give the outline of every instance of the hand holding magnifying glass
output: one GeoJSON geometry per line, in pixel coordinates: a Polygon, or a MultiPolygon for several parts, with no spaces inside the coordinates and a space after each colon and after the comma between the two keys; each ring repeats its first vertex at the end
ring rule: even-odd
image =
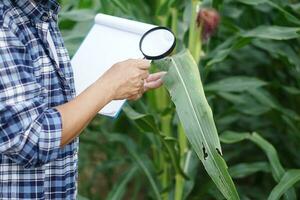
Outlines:
{"type": "MultiPolygon", "coordinates": [[[[154,89],[160,87],[162,84],[162,78],[166,72],[160,72],[148,75],[150,74],[148,72],[149,64],[146,60],[131,60],[133,59],[115,64],[106,74],[107,79],[110,83],[114,85],[113,89],[114,93],[113,98],[114,100],[123,99],[135,100],[140,98],[144,92],[150,89],[154,89]],[[128,66],[132,66],[129,69],[128,66]]],[[[172,31],[167,28],[163,27],[156,27],[146,32],[142,37],[139,44],[140,50],[144,56],[145,59],[150,60],[154,60],[161,59],[171,54],[174,49],[176,45],[176,39],[172,31]]]]}

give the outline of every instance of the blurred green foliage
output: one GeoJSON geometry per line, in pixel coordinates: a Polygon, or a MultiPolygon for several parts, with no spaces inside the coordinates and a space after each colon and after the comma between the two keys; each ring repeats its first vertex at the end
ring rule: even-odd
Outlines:
{"type": "MultiPolygon", "coordinates": [[[[220,26],[214,37],[204,44],[199,66],[206,95],[213,112],[218,131],[221,135],[224,158],[227,162],[230,171],[242,199],[253,199],[264,200],[285,193],[284,199],[297,199],[300,195],[298,182],[299,170],[290,170],[300,168],[300,44],[299,40],[300,26],[300,2],[296,0],[204,0],[200,7],[213,7],[219,11],[222,17],[220,26]],[[288,189],[294,185],[294,189],[288,189]]],[[[139,101],[130,103],[118,119],[114,120],[98,116],[85,130],[81,137],[79,168],[79,194],[89,199],[187,199],[191,200],[202,199],[224,199],[205,171],[186,141],[173,105],[164,89],[160,89],[149,93],[139,101]],[[182,177],[181,170],[190,178],[182,177]]],[[[99,12],[169,27],[175,32],[179,41],[177,51],[187,48],[192,48],[189,39],[195,30],[191,29],[193,6],[195,0],[61,0],[62,9],[59,23],[67,46],[72,56],[93,24],[94,15],[99,12]]]]}

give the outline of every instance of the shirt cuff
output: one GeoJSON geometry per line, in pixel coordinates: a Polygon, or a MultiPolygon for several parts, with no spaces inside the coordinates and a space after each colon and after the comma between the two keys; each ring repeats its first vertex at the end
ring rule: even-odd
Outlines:
{"type": "Polygon", "coordinates": [[[60,149],[62,130],[62,120],[60,112],[55,108],[47,108],[42,115],[38,120],[38,124],[40,124],[41,125],[40,130],[38,134],[38,145],[37,145],[39,149],[37,153],[38,158],[37,159],[33,165],[36,167],[41,166],[51,161],[56,159],[58,156],[60,149]]]}

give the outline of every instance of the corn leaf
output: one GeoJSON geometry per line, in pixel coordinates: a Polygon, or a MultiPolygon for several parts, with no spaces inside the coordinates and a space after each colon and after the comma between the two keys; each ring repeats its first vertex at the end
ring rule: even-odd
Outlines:
{"type": "Polygon", "coordinates": [[[77,200],[89,200],[89,199],[83,196],[82,197],[79,193],[79,195],[77,195],[77,200]]]}
{"type": "Polygon", "coordinates": [[[200,77],[198,67],[188,50],[178,54],[173,57],[154,62],[154,63],[159,69],[169,71],[164,78],[164,83],[168,90],[176,107],[177,112],[185,130],[188,139],[199,158],[202,162],[206,170],[218,188],[226,199],[234,200],[239,199],[239,197],[234,184],[228,172],[227,166],[221,155],[221,147],[211,109],[206,99],[200,77]]]}
{"type": "Polygon", "coordinates": [[[176,172],[186,179],[188,179],[188,177],[183,171],[180,165],[180,158],[178,150],[177,152],[178,147],[177,140],[171,137],[168,137],[162,134],[158,128],[158,126],[155,122],[154,116],[153,116],[149,114],[142,114],[137,112],[132,108],[128,105],[123,106],[123,110],[129,119],[131,119],[134,126],[135,126],[142,132],[151,132],[157,135],[171,160],[171,162],[175,168],[176,172]]]}
{"type": "MultiPolygon", "coordinates": [[[[223,143],[230,144],[240,142],[244,140],[249,140],[256,144],[258,146],[263,150],[268,158],[269,161],[272,174],[276,182],[279,182],[283,176],[285,172],[284,168],[280,162],[277,152],[273,145],[259,135],[259,134],[255,133],[249,134],[251,133],[238,133],[230,131],[227,131],[222,134],[220,139],[223,143]]],[[[285,193],[285,199],[289,200],[293,200],[296,199],[296,194],[294,188],[291,188],[290,190],[285,193]]]]}
{"type": "Polygon", "coordinates": [[[228,92],[240,92],[258,88],[263,86],[267,84],[267,83],[263,81],[256,78],[243,76],[237,76],[233,77],[229,77],[219,81],[206,85],[205,90],[205,91],[209,91],[228,92]]]}
{"type": "Polygon", "coordinates": [[[267,141],[260,136],[259,134],[255,133],[252,134],[248,133],[239,133],[228,131],[221,135],[221,142],[229,144],[239,142],[247,139],[253,142],[257,145],[264,151],[268,158],[270,163],[273,176],[276,181],[279,181],[284,173],[284,169],[281,163],[280,163],[276,149],[267,141]]]}
{"type": "Polygon", "coordinates": [[[233,166],[229,168],[230,175],[235,178],[243,178],[258,172],[270,172],[270,165],[266,162],[256,162],[254,163],[243,163],[233,166]]]}
{"type": "Polygon", "coordinates": [[[133,166],[130,170],[126,171],[119,179],[116,183],[113,188],[109,194],[107,198],[107,200],[119,200],[123,199],[124,195],[126,191],[126,187],[129,181],[133,178],[137,171],[137,166],[133,166]]]}
{"type": "Polygon", "coordinates": [[[244,3],[250,5],[258,5],[259,4],[268,2],[268,0],[238,0],[239,2],[244,3]]]}
{"type": "Polygon", "coordinates": [[[137,147],[131,138],[126,135],[117,133],[113,133],[107,134],[106,132],[106,139],[110,142],[117,142],[123,144],[132,158],[144,173],[148,180],[153,190],[154,195],[156,200],[161,200],[160,190],[155,177],[152,174],[152,167],[147,163],[151,163],[149,158],[144,154],[143,153],[138,151],[137,147]]]}
{"type": "Polygon", "coordinates": [[[123,110],[128,118],[132,120],[135,124],[134,125],[142,132],[151,132],[158,135],[160,134],[160,131],[157,124],[156,124],[154,116],[153,116],[149,114],[145,114],[139,113],[137,112],[128,105],[123,106],[123,110]]]}
{"type": "Polygon", "coordinates": [[[300,20],[292,14],[290,13],[280,6],[272,1],[268,0],[237,0],[241,3],[248,4],[248,5],[257,6],[261,4],[267,4],[276,9],[280,11],[284,15],[287,20],[291,22],[299,25],[300,24],[300,20]]]}
{"type": "Polygon", "coordinates": [[[269,26],[263,25],[242,34],[243,37],[250,37],[267,39],[278,40],[287,40],[292,39],[299,38],[300,35],[299,34],[300,28],[296,27],[289,27],[273,26],[269,26]]]}
{"type": "Polygon", "coordinates": [[[268,200],[276,200],[280,199],[281,196],[289,189],[293,187],[293,185],[299,181],[300,181],[300,170],[288,170],[284,175],[278,184],[272,191],[268,198],[268,200]]]}
{"type": "MultiPolygon", "coordinates": [[[[186,155],[185,165],[184,167],[184,171],[188,176],[189,177],[195,177],[197,173],[200,162],[196,154],[191,150],[189,150],[186,155]]],[[[195,180],[191,178],[190,179],[184,182],[183,197],[184,200],[188,199],[188,197],[192,191],[192,188],[193,190],[195,184],[195,180]]]]}

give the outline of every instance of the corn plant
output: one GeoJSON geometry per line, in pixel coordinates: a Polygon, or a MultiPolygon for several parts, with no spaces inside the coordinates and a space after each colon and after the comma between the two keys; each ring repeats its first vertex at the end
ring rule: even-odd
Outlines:
{"type": "MultiPolygon", "coordinates": [[[[86,129],[81,137],[79,169],[79,188],[80,198],[99,199],[173,199],[177,200],[188,199],[231,199],[238,198],[234,188],[236,188],[241,199],[297,199],[299,195],[299,176],[300,158],[299,153],[300,145],[300,108],[300,90],[299,73],[300,69],[299,20],[299,1],[295,0],[221,0],[145,0],[141,1],[131,0],[124,1],[118,0],[61,0],[62,8],[60,23],[66,44],[72,56],[92,25],[94,15],[99,12],[170,27],[177,36],[178,44],[171,60],[180,60],[183,54],[175,55],[187,48],[191,53],[187,58],[189,64],[183,66],[193,69],[193,77],[197,76],[198,82],[191,88],[202,94],[201,85],[202,83],[207,102],[214,116],[214,123],[210,114],[204,116],[209,116],[210,126],[201,123],[201,127],[209,127],[213,136],[205,146],[206,137],[193,134],[182,115],[182,110],[176,101],[172,102],[169,92],[164,88],[148,93],[139,101],[126,106],[122,115],[115,121],[98,116],[86,129]],[[200,15],[198,11],[204,8],[217,10],[221,17],[220,24],[213,37],[206,37],[205,31],[209,30],[204,23],[205,15],[200,15]],[[225,163],[220,161],[215,167],[222,167],[224,179],[228,183],[227,187],[222,187],[211,173],[212,167],[207,167],[209,160],[204,159],[208,153],[207,159],[215,158],[227,161],[229,173],[235,183],[234,187],[226,169],[225,163]],[[213,124],[221,135],[222,158],[214,147],[219,145],[217,134],[213,124]],[[196,64],[200,73],[202,82],[200,82],[196,64]]],[[[164,66],[174,70],[169,63],[164,66]]],[[[168,80],[165,85],[169,89],[170,84],[168,80]]],[[[206,103],[201,109],[208,108],[206,103]]],[[[189,119],[188,123],[197,122],[189,119]]],[[[205,123],[206,117],[200,119],[205,123]]],[[[171,91],[171,96],[177,96],[171,91]]],[[[184,102],[185,110],[188,104],[184,102]]],[[[153,66],[152,71],[158,70],[153,66]]],[[[201,102],[205,102],[203,95],[201,102]]]]}
{"type": "Polygon", "coordinates": [[[177,112],[186,132],[188,138],[193,148],[203,164],[206,170],[226,198],[227,199],[239,199],[236,189],[227,170],[227,166],[222,157],[221,147],[214,121],[212,112],[206,100],[203,88],[198,71],[197,65],[189,51],[184,51],[184,52],[173,57],[162,60],[155,63],[161,70],[168,71],[167,75],[164,78],[165,84],[169,91],[176,108],[177,112]]]}

